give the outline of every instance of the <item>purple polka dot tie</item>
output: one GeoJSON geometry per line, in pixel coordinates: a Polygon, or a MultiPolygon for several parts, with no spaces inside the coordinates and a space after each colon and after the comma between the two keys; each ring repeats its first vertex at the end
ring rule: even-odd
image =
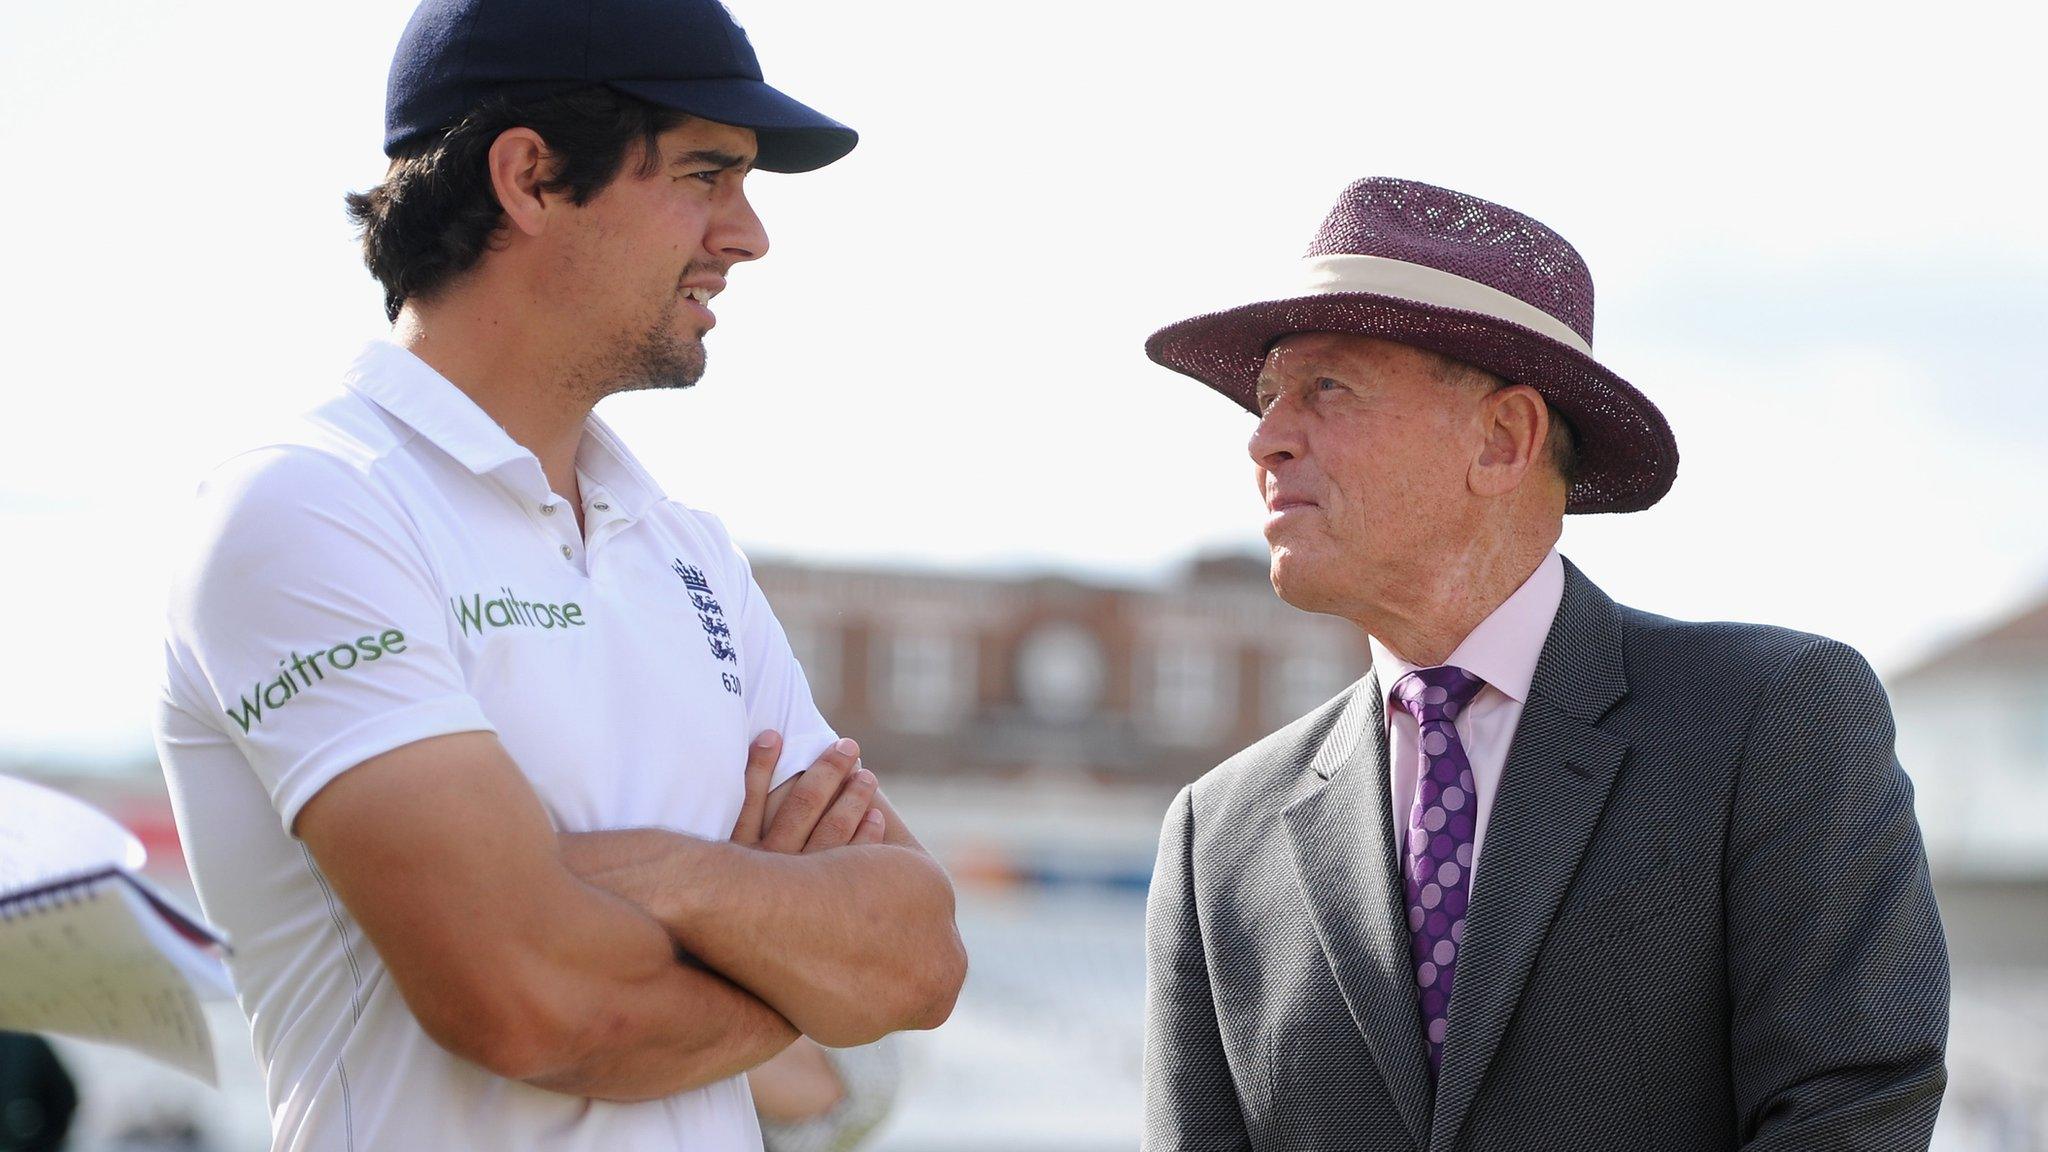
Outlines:
{"type": "Polygon", "coordinates": [[[1477,802],[1473,772],[1453,722],[1485,684],[1477,677],[1459,668],[1447,666],[1412,671],[1394,684],[1393,697],[1419,723],[1419,774],[1406,836],[1404,877],[1411,948],[1432,1079],[1439,1069],[1458,954],[1464,936],[1477,802]]]}

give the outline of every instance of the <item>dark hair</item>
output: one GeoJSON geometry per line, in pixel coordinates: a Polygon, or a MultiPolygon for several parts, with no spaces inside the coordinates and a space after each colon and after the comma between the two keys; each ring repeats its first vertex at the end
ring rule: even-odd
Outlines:
{"type": "Polygon", "coordinates": [[[533,98],[495,98],[476,108],[446,132],[406,145],[392,162],[384,181],[367,191],[346,194],[348,215],[358,225],[365,263],[384,288],[387,317],[395,320],[407,298],[426,298],[478,263],[504,219],[487,170],[488,151],[499,135],[514,127],[529,127],[544,139],[554,166],[541,190],[569,194],[572,204],[586,204],[624,170],[629,147],[639,144],[642,176],[659,169],[658,136],[688,119],[687,114],[653,105],[598,85],[533,98]]]}

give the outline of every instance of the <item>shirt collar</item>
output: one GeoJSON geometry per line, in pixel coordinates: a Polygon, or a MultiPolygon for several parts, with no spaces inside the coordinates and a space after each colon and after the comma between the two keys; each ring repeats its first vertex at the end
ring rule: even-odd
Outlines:
{"type": "Polygon", "coordinates": [[[485,475],[519,459],[536,459],[461,390],[408,350],[387,340],[375,340],[366,345],[343,378],[344,385],[393,416],[477,475],[485,475]]]}
{"type": "Polygon", "coordinates": [[[584,495],[587,502],[597,498],[590,489],[592,485],[607,492],[627,516],[636,519],[667,498],[660,486],[605,422],[593,413],[586,420],[585,431],[577,452],[576,465],[586,487],[584,495]]]}
{"type": "MultiPolygon", "coordinates": [[[[1562,600],[1564,581],[1562,557],[1553,548],[1523,584],[1494,610],[1458,646],[1444,663],[1473,673],[1491,687],[1519,703],[1526,703],[1536,666],[1562,600]]],[[[1372,664],[1383,693],[1391,694],[1395,682],[1418,667],[1392,651],[1376,637],[1370,637],[1372,664]]]]}
{"type": "MultiPolygon", "coordinates": [[[[518,488],[534,480],[546,488],[536,456],[512,439],[496,421],[461,390],[410,351],[389,340],[375,340],[366,345],[344,376],[343,385],[390,414],[476,475],[485,476],[516,465],[518,488]]],[[[666,497],[652,477],[603,421],[593,414],[587,418],[575,463],[584,480],[605,491],[629,517],[637,518],[666,497]]],[[[586,500],[598,498],[586,491],[586,500]]]]}

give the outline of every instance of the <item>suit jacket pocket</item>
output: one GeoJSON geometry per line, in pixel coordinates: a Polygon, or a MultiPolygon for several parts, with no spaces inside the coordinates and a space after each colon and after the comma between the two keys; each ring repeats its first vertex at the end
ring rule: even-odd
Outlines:
{"type": "Polygon", "coordinates": [[[1688,901],[1701,883],[1708,865],[1663,853],[1622,880],[1601,885],[1585,897],[1573,900],[1560,920],[1574,929],[1574,936],[1590,944],[1606,944],[1625,936],[1639,934],[1688,901]]]}

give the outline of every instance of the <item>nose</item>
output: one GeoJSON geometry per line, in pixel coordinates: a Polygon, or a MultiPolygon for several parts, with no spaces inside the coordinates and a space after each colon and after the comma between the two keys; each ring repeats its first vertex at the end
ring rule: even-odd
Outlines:
{"type": "Polygon", "coordinates": [[[768,252],[769,242],[764,226],[748,199],[743,185],[724,201],[711,229],[707,233],[705,246],[730,263],[758,260],[768,252]]]}
{"type": "Polygon", "coordinates": [[[1298,457],[1303,449],[1299,422],[1294,417],[1288,399],[1283,396],[1273,402],[1261,417],[1247,444],[1249,454],[1258,467],[1270,471],[1280,464],[1298,457]]]}

